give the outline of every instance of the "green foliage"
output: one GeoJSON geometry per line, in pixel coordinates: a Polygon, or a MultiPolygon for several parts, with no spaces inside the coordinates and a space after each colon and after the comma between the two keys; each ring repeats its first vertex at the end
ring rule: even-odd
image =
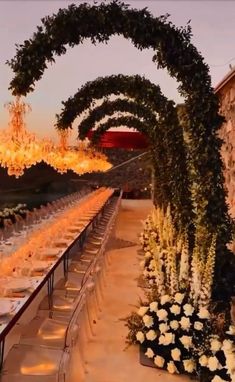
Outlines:
{"type": "Polygon", "coordinates": [[[60,115],[57,115],[57,125],[58,129],[71,127],[73,120],[93,105],[97,99],[106,98],[112,94],[117,95],[123,95],[134,100],[117,100],[112,103],[108,100],[100,106],[90,111],[88,118],[84,119],[79,126],[79,132],[80,138],[85,138],[89,130],[103,117],[107,114],[113,114],[116,110],[126,111],[138,116],[138,118],[144,118],[148,123],[148,127],[145,123],[144,130],[138,125],[139,131],[145,132],[152,144],[152,153],[154,168],[156,185],[155,189],[156,203],[166,208],[169,203],[173,206],[172,210],[180,228],[188,226],[192,218],[192,206],[190,198],[188,173],[186,162],[186,151],[181,127],[179,125],[176,109],[173,102],[168,100],[161,92],[159,87],[143,77],[137,75],[133,76],[116,75],[116,76],[101,77],[91,82],[86,83],[75,95],[63,103],[64,107],[60,115]]]}
{"type": "MultiPolygon", "coordinates": [[[[153,60],[161,68],[166,68],[171,76],[179,82],[179,91],[185,98],[185,106],[188,117],[187,137],[188,139],[190,166],[190,173],[196,225],[202,227],[202,232],[210,237],[217,233],[217,254],[223,255],[226,243],[231,239],[231,224],[225,201],[224,180],[222,172],[222,162],[220,154],[221,141],[216,134],[222,123],[222,118],[218,113],[218,100],[213,91],[208,67],[204,62],[203,58],[191,42],[191,30],[189,26],[185,28],[178,28],[167,20],[167,16],[153,17],[146,9],[136,10],[118,1],[97,5],[81,4],[77,6],[73,4],[66,9],[60,9],[57,14],[45,17],[33,37],[17,47],[17,54],[9,63],[15,74],[10,86],[14,95],[25,95],[34,89],[35,82],[41,78],[48,63],[54,62],[54,56],[65,54],[68,46],[73,47],[81,43],[87,38],[91,39],[92,43],[108,42],[109,38],[116,34],[128,39],[140,50],[148,48],[153,49],[155,53],[153,60]]],[[[174,133],[175,116],[173,113],[169,128],[174,133]]],[[[179,147],[178,142],[181,138],[177,130],[176,137],[175,151],[177,152],[179,147]]],[[[175,166],[178,166],[171,156],[171,172],[175,173],[175,166]]],[[[168,119],[172,111],[166,108],[165,113],[168,119]]],[[[165,120],[165,126],[169,123],[165,120]]]]}

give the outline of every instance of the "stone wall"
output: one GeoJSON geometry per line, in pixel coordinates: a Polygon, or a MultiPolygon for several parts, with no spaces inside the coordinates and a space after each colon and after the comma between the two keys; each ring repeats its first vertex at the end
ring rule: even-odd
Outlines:
{"type": "Polygon", "coordinates": [[[224,142],[222,148],[222,156],[224,164],[224,168],[225,184],[227,189],[228,195],[228,201],[230,208],[231,215],[235,218],[235,74],[231,80],[217,92],[219,96],[221,104],[221,108],[220,113],[225,117],[226,121],[223,125],[220,132],[220,136],[224,142]]]}

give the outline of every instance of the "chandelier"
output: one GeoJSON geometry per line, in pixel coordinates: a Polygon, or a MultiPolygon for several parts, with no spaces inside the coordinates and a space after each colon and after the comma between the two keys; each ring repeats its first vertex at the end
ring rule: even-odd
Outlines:
{"type": "Polygon", "coordinates": [[[64,130],[58,131],[59,139],[59,146],[52,146],[48,149],[44,159],[46,162],[48,164],[55,168],[61,174],[71,170],[77,174],[81,175],[85,173],[106,171],[113,166],[107,161],[107,157],[105,155],[98,152],[90,146],[90,143],[88,139],[82,141],[78,141],[77,147],[71,149],[69,146],[68,141],[70,133],[68,129],[64,130]]]}
{"type": "Polygon", "coordinates": [[[30,167],[38,162],[40,162],[43,154],[42,151],[42,147],[39,139],[37,139],[36,135],[27,131],[24,122],[24,115],[31,110],[30,106],[23,102],[21,102],[19,97],[16,97],[15,101],[9,102],[4,106],[8,108],[10,115],[10,122],[7,129],[0,131],[0,163],[2,167],[7,168],[8,175],[14,175],[17,177],[23,175],[25,169],[30,167]]]}
{"type": "Polygon", "coordinates": [[[25,114],[31,110],[30,106],[22,101],[20,97],[16,97],[15,101],[5,104],[10,114],[10,121],[7,129],[0,131],[0,165],[7,169],[8,175],[13,175],[17,178],[22,175],[26,169],[42,161],[53,167],[57,171],[61,174],[71,170],[80,175],[89,172],[105,171],[112,167],[106,156],[96,151],[90,145],[88,140],[80,141],[75,149],[70,149],[68,144],[69,134],[69,130],[58,131],[59,137],[59,144],[55,145],[51,140],[45,138],[40,140],[35,134],[29,132],[26,128],[24,121],[25,114]]]}

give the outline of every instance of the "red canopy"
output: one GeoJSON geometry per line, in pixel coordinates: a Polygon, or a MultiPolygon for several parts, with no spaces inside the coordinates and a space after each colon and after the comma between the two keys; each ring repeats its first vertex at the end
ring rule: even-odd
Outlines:
{"type": "MultiPolygon", "coordinates": [[[[99,147],[106,148],[115,148],[136,149],[144,149],[149,146],[148,145],[147,139],[144,135],[139,132],[121,131],[106,131],[102,136],[98,144],[99,147]]],[[[87,136],[90,140],[94,131],[90,131],[87,136]]]]}

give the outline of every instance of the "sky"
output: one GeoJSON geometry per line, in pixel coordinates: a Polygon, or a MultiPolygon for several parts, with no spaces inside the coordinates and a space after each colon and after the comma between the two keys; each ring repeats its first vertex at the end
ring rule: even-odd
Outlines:
{"type": "MultiPolygon", "coordinates": [[[[88,81],[94,80],[99,76],[103,76],[120,73],[130,75],[138,74],[144,76],[161,87],[163,94],[176,102],[182,102],[177,90],[177,82],[169,76],[166,70],[158,70],[156,66],[152,61],[153,51],[149,50],[139,51],[127,40],[121,37],[112,37],[107,45],[101,44],[94,46],[88,41],[74,48],[69,48],[64,56],[56,57],[56,62],[48,67],[43,76],[36,84],[34,92],[27,96],[26,101],[31,105],[32,111],[27,117],[26,121],[29,131],[36,132],[39,136],[56,137],[55,125],[55,114],[60,113],[62,106],[61,102],[76,93],[79,88],[88,81]]],[[[213,87],[229,72],[229,64],[235,65],[235,1],[191,0],[180,1],[176,0],[169,1],[147,0],[124,0],[133,7],[139,9],[147,7],[155,17],[169,12],[171,21],[178,26],[185,25],[190,19],[193,35],[192,42],[202,54],[210,68],[213,87]]],[[[9,120],[8,111],[3,107],[5,103],[12,100],[12,96],[8,88],[14,72],[4,63],[13,57],[16,51],[15,44],[23,43],[24,39],[29,39],[36,30],[36,26],[40,25],[42,17],[57,12],[59,8],[64,8],[73,3],[79,4],[84,1],[48,0],[6,0],[0,0],[0,128],[6,128],[9,120]]],[[[76,135],[76,122],[74,128],[73,139],[76,135]]],[[[88,4],[94,2],[87,0],[88,4]]]]}

